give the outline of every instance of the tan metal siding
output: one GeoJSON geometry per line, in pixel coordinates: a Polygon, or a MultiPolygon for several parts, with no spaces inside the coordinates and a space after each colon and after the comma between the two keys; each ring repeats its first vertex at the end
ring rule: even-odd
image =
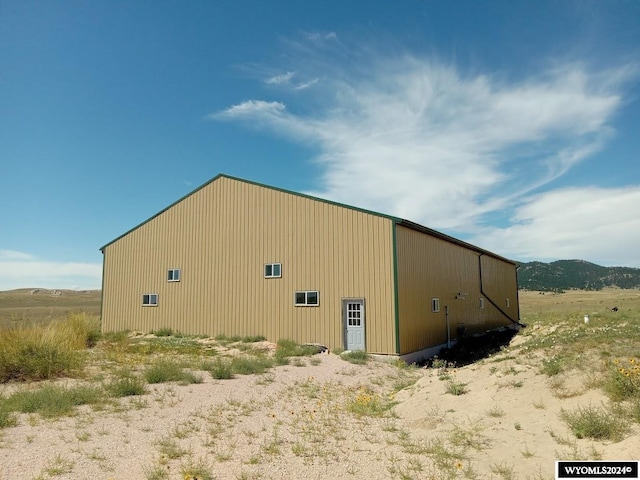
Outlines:
{"type": "Polygon", "coordinates": [[[392,233],[392,221],[384,217],[225,177],[220,177],[105,248],[105,264],[103,324],[106,331],[129,329],[149,331],[167,327],[189,334],[265,335],[269,339],[290,338],[299,342],[323,342],[331,348],[343,347],[342,298],[366,298],[367,351],[379,353],[394,353],[392,233]],[[294,307],[295,290],[319,290],[320,307],[294,307]],[[282,279],[263,279],[263,264],[282,262],[282,279]],[[142,293],[159,293],[159,307],[141,307],[142,293]],[[181,268],[181,282],[166,282],[168,268],[181,268]]]}
{"type": "MultiPolygon", "coordinates": [[[[457,327],[464,326],[468,335],[510,323],[490,302],[486,301],[484,309],[480,309],[480,253],[436,237],[397,225],[399,330],[400,334],[400,353],[405,354],[447,342],[446,307],[449,307],[449,320],[451,340],[457,337],[457,327]],[[440,312],[432,313],[431,308],[431,298],[440,298],[440,312]]],[[[515,274],[515,265],[482,254],[488,269],[484,281],[485,289],[493,295],[504,292],[513,277],[506,274],[511,271],[515,274]]],[[[511,299],[511,306],[517,310],[517,298],[511,299]]],[[[511,285],[515,288],[515,279],[511,285]]]]}
{"type": "MultiPolygon", "coordinates": [[[[518,292],[517,287],[517,271],[515,266],[487,255],[482,255],[480,259],[481,263],[482,283],[484,293],[487,298],[495,303],[507,316],[513,320],[519,320],[518,292]],[[507,307],[507,300],[510,302],[507,307]]],[[[492,317],[488,318],[489,328],[496,328],[513,323],[503,316],[492,317]]]]}

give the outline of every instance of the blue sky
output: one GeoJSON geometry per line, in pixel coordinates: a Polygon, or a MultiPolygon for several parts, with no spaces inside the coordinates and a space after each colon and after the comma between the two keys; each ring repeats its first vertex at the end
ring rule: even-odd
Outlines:
{"type": "Polygon", "coordinates": [[[102,263],[100,247],[220,173],[322,197],[410,219],[518,261],[578,258],[604,265],[640,266],[640,1],[416,1],[324,1],[64,2],[0,1],[0,290],[25,287],[99,289],[102,263]]]}

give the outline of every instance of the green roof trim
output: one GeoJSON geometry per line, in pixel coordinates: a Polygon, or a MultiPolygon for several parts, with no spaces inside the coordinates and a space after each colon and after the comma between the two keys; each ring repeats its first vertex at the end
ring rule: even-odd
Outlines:
{"type": "Polygon", "coordinates": [[[380,217],[389,219],[393,221],[400,220],[399,218],[389,215],[325,199],[318,197],[289,190],[260,183],[224,174],[218,174],[213,178],[191,191],[168,206],[116,238],[99,248],[103,252],[105,248],[119,240],[160,215],[185,199],[196,193],[221,178],[225,178],[268,189],[312,200],[321,202],[380,217]]]}
{"type": "Polygon", "coordinates": [[[105,248],[119,240],[160,215],[185,199],[211,184],[221,178],[225,178],[244,183],[316,201],[388,219],[394,223],[394,230],[396,225],[398,225],[430,235],[461,246],[483,254],[489,255],[499,259],[516,265],[516,262],[512,261],[486,250],[437,231],[398,217],[341,203],[309,195],[248,180],[224,174],[219,174],[210,180],[201,185],[160,211],[106,244],[98,249],[104,252],[105,248]]]}

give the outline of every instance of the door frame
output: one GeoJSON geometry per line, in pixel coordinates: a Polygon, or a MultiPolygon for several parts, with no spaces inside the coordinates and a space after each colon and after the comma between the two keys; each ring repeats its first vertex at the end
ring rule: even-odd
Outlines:
{"type": "Polygon", "coordinates": [[[360,303],[362,307],[361,313],[361,320],[363,340],[363,351],[367,352],[366,337],[366,303],[364,297],[354,297],[352,298],[342,298],[341,303],[341,321],[343,329],[343,346],[346,351],[348,348],[348,331],[347,308],[347,303],[360,303]]]}

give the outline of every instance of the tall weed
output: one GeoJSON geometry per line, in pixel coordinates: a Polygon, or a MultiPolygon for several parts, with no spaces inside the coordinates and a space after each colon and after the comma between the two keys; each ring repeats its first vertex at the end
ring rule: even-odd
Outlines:
{"type": "Polygon", "coordinates": [[[576,437],[580,439],[584,438],[588,438],[596,440],[603,440],[620,441],[629,428],[627,422],[620,416],[601,408],[589,406],[584,408],[579,408],[573,411],[562,411],[561,417],[570,428],[576,437]]]}
{"type": "Polygon", "coordinates": [[[16,328],[0,331],[0,382],[37,380],[41,380],[69,375],[80,369],[84,366],[84,349],[95,344],[98,334],[98,323],[96,318],[83,314],[72,314],[65,319],[43,326],[16,328]]]}
{"type": "Polygon", "coordinates": [[[640,362],[633,357],[625,361],[616,359],[611,362],[611,366],[604,382],[603,389],[613,401],[620,401],[636,398],[640,398],[640,362]]]}

